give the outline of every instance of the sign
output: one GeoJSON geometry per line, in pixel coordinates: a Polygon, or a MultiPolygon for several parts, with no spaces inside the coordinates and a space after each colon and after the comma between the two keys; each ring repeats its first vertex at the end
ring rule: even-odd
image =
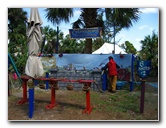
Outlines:
{"type": "Polygon", "coordinates": [[[151,62],[148,60],[143,60],[145,61],[139,60],[141,61],[137,61],[137,67],[138,75],[142,78],[144,78],[148,76],[150,72],[151,66],[151,62]]]}
{"type": "Polygon", "coordinates": [[[70,37],[73,38],[95,38],[100,37],[102,33],[102,29],[100,28],[86,28],[84,29],[69,29],[70,37]]]}

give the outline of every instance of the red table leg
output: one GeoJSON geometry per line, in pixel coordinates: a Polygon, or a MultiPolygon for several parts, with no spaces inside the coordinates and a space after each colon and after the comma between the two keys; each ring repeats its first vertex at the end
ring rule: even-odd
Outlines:
{"type": "MultiPolygon", "coordinates": [[[[86,108],[83,112],[83,114],[87,114],[86,113],[90,114],[93,108],[94,107],[90,106],[90,90],[87,90],[86,93],[86,108]]],[[[90,88],[91,83],[89,83],[87,84],[86,82],[84,86],[89,86],[90,88]]]]}
{"type": "Polygon", "coordinates": [[[23,82],[23,87],[22,85],[23,89],[23,99],[18,101],[18,104],[23,104],[27,102],[28,102],[27,95],[27,79],[24,79],[23,82]]]}
{"type": "MultiPolygon", "coordinates": [[[[52,109],[53,107],[58,105],[58,103],[56,103],[56,99],[55,94],[56,96],[55,92],[56,94],[55,90],[55,86],[51,86],[51,103],[45,107],[48,109],[52,109]]],[[[55,82],[55,85],[57,85],[57,82],[55,82]]]]}

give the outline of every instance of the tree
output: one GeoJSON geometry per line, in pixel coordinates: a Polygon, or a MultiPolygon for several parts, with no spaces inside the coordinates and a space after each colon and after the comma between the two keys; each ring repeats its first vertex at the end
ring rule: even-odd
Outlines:
{"type": "Polygon", "coordinates": [[[126,51],[124,52],[129,53],[136,54],[137,52],[136,48],[133,46],[133,44],[128,41],[124,41],[126,42],[123,44],[122,43],[120,47],[121,47],[126,51]]]}
{"type": "MultiPolygon", "coordinates": [[[[65,21],[63,22],[68,23],[70,19],[73,15],[73,9],[71,8],[47,8],[46,10],[45,8],[46,14],[46,19],[47,17],[48,21],[51,21],[54,25],[58,25],[62,22],[65,21]]],[[[59,41],[58,37],[56,38],[57,44],[59,47],[59,41]]],[[[57,51],[56,50],[56,49],[53,51],[57,53],[59,52],[57,51]]],[[[55,48],[57,47],[53,45],[54,47],[55,48]]],[[[52,43],[54,42],[54,44],[55,44],[54,40],[52,43]]],[[[57,34],[60,32],[55,33],[57,34]]]]}
{"type": "MultiPolygon", "coordinates": [[[[57,30],[54,30],[48,26],[45,26],[43,29],[43,33],[45,36],[47,44],[45,45],[44,49],[44,53],[47,54],[51,53],[55,53],[56,49],[55,50],[56,46],[55,43],[57,39],[57,30]]],[[[58,36],[58,37],[60,40],[63,39],[63,33],[59,31],[58,36]]]]}
{"type": "Polygon", "coordinates": [[[8,48],[8,53],[9,51],[11,55],[16,66],[20,72],[24,72],[27,58],[27,49],[28,51],[27,45],[26,32],[27,14],[22,8],[8,8],[8,41],[9,39],[8,48]]]}
{"type": "Polygon", "coordinates": [[[65,21],[63,22],[68,23],[70,19],[73,15],[73,8],[48,8],[44,10],[47,12],[46,17],[48,20],[49,21],[50,21],[54,24],[56,25],[57,23],[57,25],[61,23],[59,22],[65,21]]]}
{"type": "Polygon", "coordinates": [[[151,68],[152,68],[151,71],[151,75],[154,76],[158,76],[158,34],[156,34],[153,30],[152,35],[145,36],[144,40],[140,40],[142,41],[140,42],[142,45],[142,50],[140,52],[140,56],[143,56],[144,52],[146,54],[146,58],[147,60],[151,60],[151,65],[152,63],[151,68]]]}
{"type": "MultiPolygon", "coordinates": [[[[139,17],[138,16],[139,12],[137,8],[115,8],[117,9],[109,8],[81,8],[81,14],[79,18],[76,22],[73,23],[73,28],[79,28],[81,27],[86,28],[101,27],[105,28],[105,32],[107,30],[106,34],[110,33],[111,32],[109,28],[115,27],[116,28],[114,32],[113,37],[115,37],[116,33],[120,31],[123,28],[128,28],[132,26],[132,21],[137,21],[139,17]],[[102,18],[104,13],[106,14],[106,20],[105,25],[102,18]],[[105,27],[107,24],[107,28],[105,27]]],[[[68,12],[66,9],[63,8],[59,9],[61,8],[52,9],[54,8],[49,9],[51,8],[47,9],[46,8],[47,14],[46,18],[47,17],[49,21],[53,22],[54,24],[57,23],[57,24],[61,22],[62,21],[69,22],[69,17],[70,19],[72,15],[73,17],[73,13],[74,9],[68,9],[68,12]],[[59,11],[59,10],[63,10],[63,11],[59,11]],[[68,14],[63,14],[66,13],[68,14]],[[66,11],[64,11],[65,9],[66,11]]],[[[92,39],[86,39],[85,48],[85,53],[92,53],[92,39]]]]}
{"type": "MultiPolygon", "coordinates": [[[[59,41],[59,53],[82,53],[82,51],[84,48],[82,45],[82,43],[77,41],[76,39],[72,39],[68,36],[70,35],[66,35],[66,36],[65,38],[63,32],[59,31],[58,35],[59,41]]],[[[48,26],[45,26],[43,29],[43,34],[44,34],[46,38],[46,42],[47,42],[44,48],[44,53],[47,54],[51,53],[55,53],[55,43],[57,39],[57,30],[54,30],[48,26]]]]}
{"type": "Polygon", "coordinates": [[[116,42],[115,40],[116,34],[120,32],[123,28],[129,29],[131,26],[132,28],[133,22],[137,22],[139,18],[139,13],[140,13],[138,9],[139,8],[107,8],[105,9],[106,11],[106,20],[107,18],[105,25],[106,23],[106,27],[107,26],[105,31],[106,35],[107,33],[109,34],[105,36],[109,39],[109,37],[111,41],[113,38],[113,41],[112,41],[115,47],[116,42]]]}
{"type": "Polygon", "coordinates": [[[105,42],[103,39],[104,38],[97,38],[93,40],[92,43],[92,51],[94,51],[100,48],[105,42]]]}
{"type": "MultiPolygon", "coordinates": [[[[97,9],[99,8],[82,8],[82,14],[81,15],[83,20],[85,24],[85,28],[90,28],[97,27],[97,21],[96,23],[97,13],[97,9]]],[[[85,46],[85,53],[92,53],[92,39],[86,39],[85,46]]]]}
{"type": "Polygon", "coordinates": [[[65,35],[67,36],[62,40],[61,39],[60,46],[60,52],[63,53],[82,53],[84,49],[84,43],[82,42],[77,42],[79,41],[75,39],[71,39],[69,35],[65,35]]]}

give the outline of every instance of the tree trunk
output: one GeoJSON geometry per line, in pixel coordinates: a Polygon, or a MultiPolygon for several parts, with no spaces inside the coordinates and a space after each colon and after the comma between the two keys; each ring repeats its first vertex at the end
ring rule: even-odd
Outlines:
{"type": "MultiPolygon", "coordinates": [[[[97,9],[99,8],[82,8],[83,12],[82,15],[86,28],[90,28],[97,27],[97,25],[95,21],[96,21],[97,15],[97,9]]],[[[85,48],[85,53],[91,54],[92,52],[92,39],[86,39],[85,48]]]]}
{"type": "Polygon", "coordinates": [[[92,53],[92,39],[86,39],[85,46],[85,53],[90,54],[92,53]]]}

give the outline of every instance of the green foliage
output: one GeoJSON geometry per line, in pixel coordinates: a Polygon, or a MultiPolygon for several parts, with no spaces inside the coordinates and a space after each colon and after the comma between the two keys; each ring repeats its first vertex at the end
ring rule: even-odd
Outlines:
{"type": "Polygon", "coordinates": [[[46,13],[47,11],[46,18],[54,24],[58,24],[63,21],[67,23],[68,23],[70,19],[73,15],[73,9],[71,8],[49,8],[45,9],[46,13]]]}
{"type": "Polygon", "coordinates": [[[45,36],[47,44],[45,44],[44,51],[45,54],[54,53],[55,53],[56,49],[55,50],[56,46],[55,44],[57,40],[57,30],[55,30],[51,28],[49,27],[51,26],[45,26],[43,29],[43,33],[45,36]]]}
{"type": "MultiPolygon", "coordinates": [[[[62,30],[59,30],[58,35],[58,52],[61,53],[83,53],[84,51],[84,45],[85,45],[84,41],[79,40],[75,39],[71,39],[67,34],[65,38],[63,32],[60,31],[62,30]]],[[[55,51],[57,40],[57,30],[54,30],[48,26],[46,26],[43,28],[43,32],[46,38],[47,43],[44,48],[44,53],[46,54],[51,53],[55,53],[55,51]]]]}
{"type": "Polygon", "coordinates": [[[116,35],[117,34],[123,29],[128,29],[133,26],[133,23],[138,21],[139,20],[139,16],[140,12],[138,8],[105,8],[105,12],[106,20],[104,24],[103,38],[107,41],[105,42],[111,42],[111,41],[116,35]]]}
{"type": "Polygon", "coordinates": [[[128,41],[124,41],[126,42],[123,44],[122,43],[120,47],[122,47],[125,51],[127,53],[136,54],[137,52],[136,48],[133,46],[133,44],[128,41]]]}
{"type": "Polygon", "coordinates": [[[60,43],[60,47],[59,45],[60,51],[62,53],[83,53],[84,52],[84,48],[85,42],[83,41],[77,42],[79,41],[75,39],[71,39],[68,34],[60,43]]]}
{"type": "MultiPolygon", "coordinates": [[[[22,10],[22,8],[9,8],[8,11],[8,38],[9,42],[8,47],[8,52],[10,53],[13,60],[17,68],[20,73],[24,72],[27,58],[27,50],[26,33],[26,23],[27,19],[26,17],[27,13],[22,10]]],[[[12,68],[11,70],[13,70],[12,68]]]]}
{"type": "MultiPolygon", "coordinates": [[[[111,39],[123,28],[130,28],[133,24],[133,22],[137,22],[139,18],[139,13],[138,8],[81,8],[81,12],[80,17],[76,21],[72,23],[73,27],[74,28],[78,28],[83,27],[83,28],[102,27],[103,29],[103,38],[106,42],[110,42],[110,37],[111,39]],[[106,14],[106,21],[103,21],[104,13],[106,14]],[[109,34],[112,33],[114,34],[109,34]]],[[[46,13],[46,18],[54,24],[58,24],[62,21],[69,22],[69,20],[73,15],[74,8],[67,9],[61,8],[48,8],[46,9],[47,15],[46,13]]],[[[92,53],[93,48],[92,45],[92,39],[86,39],[84,53],[92,53]]]]}
{"type": "Polygon", "coordinates": [[[103,39],[101,38],[97,38],[93,40],[92,44],[93,48],[92,46],[92,51],[94,51],[98,49],[105,43],[103,39]]]}
{"type": "Polygon", "coordinates": [[[142,50],[140,52],[140,56],[143,56],[143,54],[146,54],[146,58],[147,60],[151,60],[151,70],[150,75],[153,76],[158,76],[158,34],[153,31],[152,34],[152,35],[145,36],[144,41],[143,39],[140,43],[142,44],[142,50]]]}

